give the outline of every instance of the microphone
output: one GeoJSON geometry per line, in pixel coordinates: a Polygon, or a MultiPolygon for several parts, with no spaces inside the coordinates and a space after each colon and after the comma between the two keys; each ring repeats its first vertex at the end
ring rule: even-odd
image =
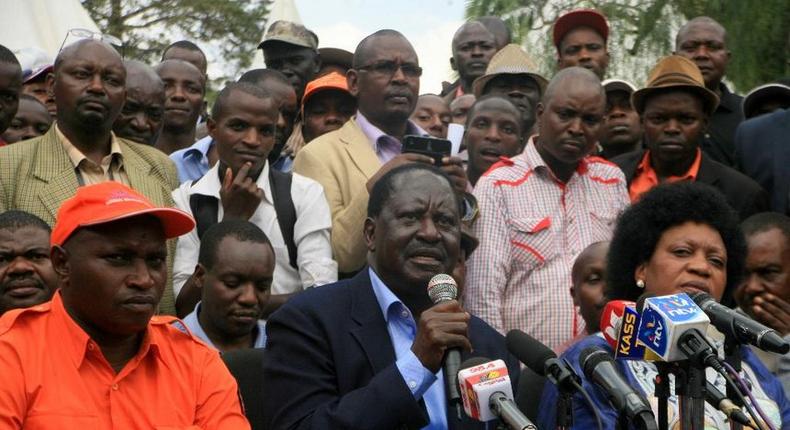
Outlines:
{"type": "Polygon", "coordinates": [[[481,357],[467,359],[461,366],[463,368],[458,373],[457,377],[465,411],[468,416],[478,421],[488,421],[499,418],[509,429],[528,430],[537,430],[537,428],[529,419],[524,416],[513,401],[513,393],[507,367],[503,360],[490,361],[481,357]]]}
{"type": "Polygon", "coordinates": [[[706,396],[705,398],[707,402],[725,414],[729,419],[737,422],[745,426],[749,426],[753,428],[758,428],[756,424],[736,405],[713,385],[709,382],[706,382],[706,396]]]}
{"type": "Polygon", "coordinates": [[[714,299],[704,292],[697,292],[692,295],[693,300],[708,316],[715,327],[727,336],[737,339],[738,342],[747,343],[763,350],[780,354],[787,354],[790,350],[790,344],[781,337],[778,332],[736,311],[718,303],[714,299]]]}
{"type": "Polygon", "coordinates": [[[517,359],[539,375],[545,377],[562,391],[567,392],[572,392],[580,388],[580,379],[567,362],[558,359],[555,353],[550,349],[531,336],[517,329],[513,329],[508,332],[506,336],[506,344],[507,348],[517,359]]]}
{"type": "Polygon", "coordinates": [[[626,306],[635,306],[635,303],[631,301],[621,300],[610,300],[605,306],[601,314],[601,317],[599,325],[600,331],[607,342],[613,349],[616,349],[618,342],[618,336],[623,319],[626,306]]]}
{"type": "Polygon", "coordinates": [[[596,346],[590,346],[581,351],[579,362],[587,378],[593,381],[607,392],[611,402],[616,409],[625,414],[629,422],[634,423],[637,429],[658,429],[653,412],[646,399],[631,387],[616,367],[613,359],[607,352],[596,346]]]}
{"type": "Polygon", "coordinates": [[[693,330],[704,332],[709,324],[710,320],[686,293],[681,293],[672,295],[645,298],[644,307],[639,325],[637,340],[664,361],[678,361],[686,359],[688,351],[684,350],[679,345],[681,338],[685,341],[689,336],[683,337],[684,333],[693,330]]]}
{"type": "MultiPolygon", "coordinates": [[[[459,392],[457,379],[461,361],[461,356],[459,348],[448,348],[445,353],[443,371],[445,382],[445,386],[450,405],[455,405],[460,419],[460,408],[461,396],[459,392]]],[[[456,299],[458,290],[456,281],[450,276],[446,274],[437,274],[430,279],[427,289],[428,295],[433,303],[436,304],[456,299]]]]}

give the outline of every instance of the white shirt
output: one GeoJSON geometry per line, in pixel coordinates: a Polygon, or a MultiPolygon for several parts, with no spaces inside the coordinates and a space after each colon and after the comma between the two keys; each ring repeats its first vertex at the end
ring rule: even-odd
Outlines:
{"type": "MultiPolygon", "coordinates": [[[[291,194],[296,212],[296,221],[294,227],[294,242],[297,247],[297,259],[298,271],[290,266],[288,251],[278,223],[269,181],[269,163],[267,162],[260,174],[256,183],[263,192],[263,197],[259,206],[249,220],[256,225],[267,235],[275,251],[275,268],[272,287],[272,294],[285,294],[297,292],[309,287],[331,283],[337,281],[337,263],[333,260],[330,241],[331,221],[330,211],[321,185],[315,181],[297,174],[293,174],[291,194]]],[[[176,298],[186,281],[193,273],[198,261],[200,242],[196,229],[178,239],[174,264],[173,286],[176,298]]],[[[192,194],[198,194],[210,196],[220,199],[221,184],[218,172],[219,162],[193,185],[191,181],[186,182],[173,192],[173,198],[177,207],[191,214],[189,201],[192,194]]],[[[223,205],[218,204],[218,220],[223,218],[223,205]]]]}

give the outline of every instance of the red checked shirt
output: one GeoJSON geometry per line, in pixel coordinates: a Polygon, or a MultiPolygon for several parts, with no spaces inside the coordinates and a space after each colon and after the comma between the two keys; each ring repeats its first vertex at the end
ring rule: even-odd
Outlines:
{"type": "Polygon", "coordinates": [[[480,216],[473,227],[481,245],[470,256],[466,281],[465,303],[468,310],[486,321],[503,334],[512,329],[521,329],[553,349],[580,333],[585,326],[573,304],[569,289],[571,285],[571,269],[576,256],[590,244],[610,239],[617,217],[629,203],[624,175],[615,165],[597,157],[588,157],[581,161],[576,171],[565,185],[557,180],[536,150],[533,136],[523,153],[492,168],[478,181],[474,193],[480,206],[480,216]]]}

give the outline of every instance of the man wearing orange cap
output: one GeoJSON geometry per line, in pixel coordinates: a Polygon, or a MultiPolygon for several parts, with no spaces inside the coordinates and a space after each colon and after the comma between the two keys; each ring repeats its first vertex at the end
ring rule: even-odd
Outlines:
{"type": "Polygon", "coordinates": [[[609,28],[606,18],[602,13],[591,9],[579,9],[567,13],[559,17],[553,26],[553,41],[557,51],[557,63],[559,69],[576,66],[586,68],[594,72],[602,80],[604,76],[610,59],[607,47],[609,28]]]}
{"type": "Polygon", "coordinates": [[[756,182],[741,173],[714,160],[699,148],[711,116],[719,102],[718,96],[706,87],[700,70],[692,61],[680,56],[673,55],[661,59],[651,72],[646,87],[632,93],[632,104],[640,116],[644,131],[646,150],[622,155],[612,159],[625,173],[631,200],[636,201],[642,194],[660,183],[684,180],[697,181],[711,185],[723,193],[731,206],[739,212],[740,218],[744,219],[755,213],[768,210],[768,195],[756,182]]]}
{"type": "Polygon", "coordinates": [[[153,317],[167,279],[167,239],[186,233],[194,227],[194,220],[182,211],[156,206],[142,195],[117,182],[105,182],[79,188],[74,196],[62,203],[51,238],[51,259],[59,278],[59,289],[50,303],[9,311],[0,320],[0,424],[3,429],[120,428],[126,429],[177,428],[249,428],[240,406],[236,383],[216,353],[190,335],[181,322],[171,317],[153,317]]]}
{"type": "MultiPolygon", "coordinates": [[[[356,112],[356,100],[348,90],[346,77],[337,72],[332,72],[308,83],[302,101],[302,132],[305,144],[322,135],[340,128],[356,112]]],[[[293,148],[293,157],[297,153],[300,148],[293,148]]]]}

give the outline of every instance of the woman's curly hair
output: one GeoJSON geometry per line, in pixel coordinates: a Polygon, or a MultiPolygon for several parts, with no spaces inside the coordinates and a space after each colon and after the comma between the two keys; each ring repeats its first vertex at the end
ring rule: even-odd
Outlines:
{"type": "Polygon", "coordinates": [[[747,250],[745,240],[739,226],[739,217],[720,192],[711,186],[694,182],[679,182],[659,185],[642,195],[640,200],[624,211],[617,223],[608,253],[607,294],[608,298],[636,301],[642,292],[635,284],[635,271],[639,265],[650,260],[663,233],[670,228],[689,222],[693,222],[710,226],[720,234],[727,252],[727,262],[726,269],[727,281],[722,303],[732,305],[732,292],[742,275],[747,250]]]}

